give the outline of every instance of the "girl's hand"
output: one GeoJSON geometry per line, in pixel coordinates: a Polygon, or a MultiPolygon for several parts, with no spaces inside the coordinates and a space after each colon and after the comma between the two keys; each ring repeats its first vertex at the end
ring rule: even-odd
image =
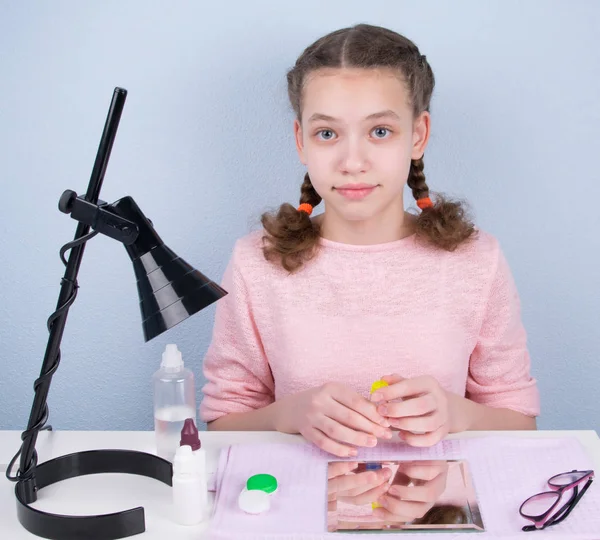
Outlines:
{"type": "Polygon", "coordinates": [[[378,470],[357,472],[358,462],[334,462],[328,464],[328,511],[336,510],[336,500],[357,505],[361,505],[375,501],[388,490],[388,482],[391,476],[391,470],[385,467],[378,470]]]}
{"type": "Polygon", "coordinates": [[[450,402],[449,395],[439,384],[435,378],[428,376],[423,376],[410,379],[405,379],[396,374],[382,377],[390,386],[379,388],[371,397],[372,402],[377,403],[377,412],[386,418],[392,427],[400,430],[399,435],[404,441],[413,446],[433,446],[445,437],[450,432],[450,402]],[[396,402],[391,400],[402,400],[396,402]]]}
{"type": "Polygon", "coordinates": [[[449,468],[447,461],[415,461],[401,463],[389,490],[376,501],[383,507],[374,510],[373,515],[383,521],[391,523],[406,523],[423,517],[435,504],[445,491],[449,468]]]}
{"type": "Polygon", "coordinates": [[[392,434],[387,421],[376,411],[376,405],[352,390],[338,383],[327,383],[321,386],[284,398],[278,402],[277,412],[274,421],[275,429],[288,433],[299,433],[320,448],[332,454],[342,457],[357,456],[356,446],[373,447],[377,445],[377,438],[391,438],[392,434]]]}

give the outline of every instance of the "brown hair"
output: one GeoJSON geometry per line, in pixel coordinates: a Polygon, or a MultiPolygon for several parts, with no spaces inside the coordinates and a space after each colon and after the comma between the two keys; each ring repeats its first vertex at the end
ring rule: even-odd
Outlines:
{"type": "Polygon", "coordinates": [[[416,519],[412,523],[416,525],[451,524],[469,524],[468,516],[460,506],[446,504],[444,505],[433,506],[422,518],[416,519]]]}
{"type": "MultiPolygon", "coordinates": [[[[322,68],[362,68],[366,69],[389,68],[397,70],[403,75],[409,94],[414,117],[429,109],[435,82],[431,67],[414,43],[405,37],[385,28],[363,24],[335,31],[321,38],[305,49],[287,75],[288,95],[297,119],[301,120],[303,89],[307,76],[311,73],[322,68]]],[[[320,226],[306,213],[287,203],[282,205],[277,212],[263,214],[261,221],[266,234],[262,237],[265,259],[279,262],[287,272],[294,272],[315,255],[320,237],[320,226]]],[[[451,251],[473,235],[475,228],[467,217],[463,204],[437,194],[433,199],[434,205],[423,210],[416,219],[416,236],[440,248],[451,251]]],[[[412,160],[407,181],[416,201],[430,195],[423,170],[424,164],[422,159],[412,160]]],[[[314,188],[307,172],[301,187],[300,204],[307,203],[315,207],[321,202],[321,198],[314,188]]]]}

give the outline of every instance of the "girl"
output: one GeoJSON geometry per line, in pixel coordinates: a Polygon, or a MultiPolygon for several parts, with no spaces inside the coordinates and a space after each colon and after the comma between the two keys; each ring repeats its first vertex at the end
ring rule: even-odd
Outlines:
{"type": "Polygon", "coordinates": [[[298,155],[308,171],[301,187],[300,206],[282,205],[277,213],[262,215],[263,229],[238,241],[222,282],[229,294],[217,306],[213,338],[204,362],[206,382],[200,414],[211,430],[274,430],[301,434],[322,449],[339,456],[356,455],[356,446],[376,446],[378,437],[392,438],[392,428],[411,446],[433,446],[447,434],[465,430],[534,429],[540,406],[536,382],[532,377],[517,292],[508,266],[496,240],[473,226],[460,203],[431,195],[425,180],[423,156],[430,136],[430,103],[435,79],[427,59],[410,40],[387,29],[362,24],[330,33],[307,48],[287,75],[289,96],[295,114],[294,131],[298,155]],[[417,214],[405,212],[403,193],[407,183],[420,210],[417,214]],[[389,384],[369,398],[370,383],[382,377],[389,384]],[[324,213],[311,217],[314,207],[324,201],[324,213]]]}

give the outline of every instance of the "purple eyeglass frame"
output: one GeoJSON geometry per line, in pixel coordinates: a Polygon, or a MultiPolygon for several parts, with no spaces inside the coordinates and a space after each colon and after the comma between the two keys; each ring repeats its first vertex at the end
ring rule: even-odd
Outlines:
{"type": "Polygon", "coordinates": [[[521,529],[524,531],[540,530],[559,523],[565,519],[573,509],[593,482],[594,476],[594,470],[581,471],[577,470],[573,470],[555,475],[548,480],[548,484],[552,490],[539,493],[530,497],[522,503],[519,512],[522,517],[533,522],[533,525],[525,526],[521,529]],[[523,509],[532,499],[549,493],[557,494],[556,500],[547,511],[542,514],[537,516],[533,516],[523,513],[523,509]],[[554,484],[553,481],[558,477],[575,473],[582,474],[581,478],[569,484],[561,485],[554,484]],[[557,510],[557,508],[561,502],[563,493],[569,489],[573,489],[573,493],[569,500],[557,510]],[[585,486],[579,491],[578,487],[584,482],[586,482],[585,486]]]}

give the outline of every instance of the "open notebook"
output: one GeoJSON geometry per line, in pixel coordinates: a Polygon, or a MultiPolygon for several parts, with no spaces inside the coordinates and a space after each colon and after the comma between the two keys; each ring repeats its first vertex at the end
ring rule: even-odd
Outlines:
{"type": "MultiPolygon", "coordinates": [[[[376,448],[360,449],[358,460],[411,460],[426,459],[465,460],[469,463],[479,508],[486,530],[482,532],[445,532],[437,533],[413,531],[407,532],[361,532],[362,535],[386,538],[409,535],[412,539],[429,540],[436,536],[447,539],[464,539],[467,533],[473,538],[501,540],[528,539],[600,540],[600,482],[594,483],[568,518],[561,524],[542,531],[522,532],[521,527],[528,523],[518,515],[520,503],[531,495],[548,489],[546,482],[553,475],[574,469],[591,469],[593,464],[576,438],[511,438],[504,436],[490,436],[482,438],[446,440],[431,448],[412,448],[402,443],[382,443],[376,448]]],[[[208,537],[215,540],[267,539],[304,540],[354,538],[356,533],[327,532],[327,466],[332,456],[309,444],[256,444],[231,446],[222,450],[216,481],[216,503],[208,537]],[[271,510],[259,515],[246,514],[238,508],[237,499],[248,477],[260,473],[270,473],[279,480],[279,490],[272,498],[271,510]]]]}

